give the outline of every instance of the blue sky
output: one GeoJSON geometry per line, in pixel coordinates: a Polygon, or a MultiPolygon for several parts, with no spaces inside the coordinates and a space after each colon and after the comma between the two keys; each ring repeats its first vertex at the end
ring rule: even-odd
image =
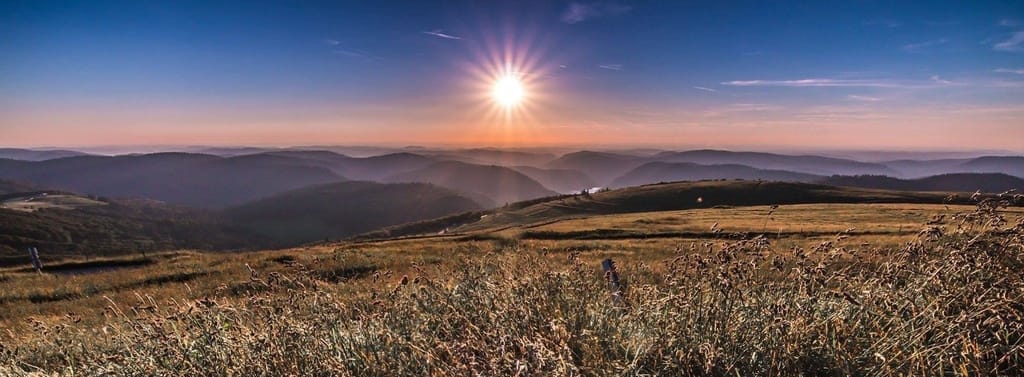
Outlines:
{"type": "Polygon", "coordinates": [[[758,1],[353,1],[309,2],[7,1],[0,5],[0,139],[5,145],[216,144],[300,144],[575,145],[750,148],[937,149],[1004,149],[1024,152],[1024,1],[912,2],[874,1],[769,3],[758,1]],[[494,108],[487,94],[494,77],[506,65],[526,78],[527,102],[510,115],[494,108]]]}

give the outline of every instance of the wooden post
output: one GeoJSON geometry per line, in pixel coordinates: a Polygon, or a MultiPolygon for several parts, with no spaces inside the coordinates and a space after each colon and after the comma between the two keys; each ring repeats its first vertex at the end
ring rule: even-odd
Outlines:
{"type": "Polygon", "coordinates": [[[40,260],[39,257],[37,249],[34,247],[30,247],[29,250],[30,256],[32,260],[32,263],[37,272],[37,273],[42,274],[42,265],[40,260]]]}
{"type": "Polygon", "coordinates": [[[612,294],[612,302],[617,305],[621,303],[622,296],[620,283],[615,264],[613,260],[609,258],[602,261],[602,268],[605,274],[605,278],[608,283],[609,289],[612,294]]]}
{"type": "Polygon", "coordinates": [[[620,287],[619,286],[619,278],[616,271],[615,264],[613,260],[609,258],[602,261],[602,267],[605,274],[605,277],[609,284],[610,289],[614,291],[618,291],[620,287]]]}

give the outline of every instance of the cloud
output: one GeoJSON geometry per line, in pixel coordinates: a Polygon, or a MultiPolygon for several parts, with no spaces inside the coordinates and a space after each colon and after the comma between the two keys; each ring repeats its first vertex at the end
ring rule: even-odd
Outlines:
{"type": "Polygon", "coordinates": [[[694,86],[691,88],[695,89],[710,92],[717,92],[717,90],[710,88],[699,86],[694,86]]]}
{"type": "Polygon", "coordinates": [[[340,41],[332,39],[325,39],[324,42],[325,44],[333,46],[336,46],[340,44],[340,41]]]}
{"type": "Polygon", "coordinates": [[[611,70],[620,71],[624,70],[624,66],[621,64],[603,64],[598,66],[599,68],[611,70]]]}
{"type": "Polygon", "coordinates": [[[940,39],[932,40],[918,43],[908,44],[902,47],[903,50],[909,52],[920,52],[925,49],[932,47],[941,45],[945,44],[949,41],[944,38],[940,39]]]}
{"type": "Polygon", "coordinates": [[[729,86],[752,87],[760,86],[769,87],[865,87],[888,88],[928,88],[949,85],[953,83],[945,80],[938,80],[937,75],[927,82],[913,81],[878,80],[840,79],[818,78],[791,80],[739,80],[723,82],[720,84],[729,86]]]}
{"type": "Polygon", "coordinates": [[[584,3],[574,2],[570,3],[568,7],[563,13],[561,19],[563,23],[574,24],[586,21],[586,20],[622,14],[631,11],[632,7],[620,4],[613,1],[602,2],[584,3]]]}
{"type": "Polygon", "coordinates": [[[1001,19],[998,24],[999,26],[1008,27],[1014,27],[1019,26],[1023,23],[1019,20],[1011,19],[1001,19]]]}
{"type": "Polygon", "coordinates": [[[995,69],[994,72],[1001,73],[1009,73],[1013,74],[1024,75],[1024,68],[1017,69],[999,68],[1000,69],[995,69]]]}
{"type": "Polygon", "coordinates": [[[992,49],[999,51],[1014,52],[1024,51],[1024,31],[1017,31],[1012,34],[1009,39],[995,44],[992,49]]]}
{"type": "Polygon", "coordinates": [[[852,100],[862,101],[867,102],[877,102],[882,100],[881,98],[875,97],[856,95],[848,95],[848,98],[852,100]]]}
{"type": "Polygon", "coordinates": [[[421,32],[424,34],[433,36],[441,38],[455,40],[460,40],[464,38],[457,36],[449,34],[442,32],[442,30],[438,29],[436,30],[431,31],[427,31],[421,32]]]}
{"type": "Polygon", "coordinates": [[[952,82],[947,80],[941,79],[938,75],[934,75],[930,77],[930,81],[940,84],[945,85],[949,85],[954,83],[952,82]]]}

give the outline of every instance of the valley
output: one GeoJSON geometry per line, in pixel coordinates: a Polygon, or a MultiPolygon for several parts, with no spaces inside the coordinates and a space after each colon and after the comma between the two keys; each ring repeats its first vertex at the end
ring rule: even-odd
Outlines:
{"type": "MultiPolygon", "coordinates": [[[[539,339],[517,346],[557,354],[557,326],[571,327],[574,333],[598,332],[634,348],[651,338],[616,325],[619,316],[649,319],[631,324],[667,340],[679,332],[705,338],[724,333],[723,348],[752,326],[768,332],[773,323],[743,319],[784,304],[792,333],[825,338],[786,339],[774,347],[809,349],[840,340],[819,330],[831,320],[817,315],[839,307],[855,319],[841,330],[857,342],[873,338],[861,328],[874,326],[892,334],[884,339],[918,336],[906,326],[962,338],[961,330],[940,330],[894,313],[876,313],[878,303],[907,295],[885,279],[957,294],[927,298],[955,305],[1011,305],[1005,279],[992,294],[974,292],[987,303],[956,301],[975,285],[948,285],[926,277],[941,270],[962,281],[961,273],[1001,274],[1018,263],[1014,256],[991,256],[971,270],[949,250],[982,247],[978,239],[1009,253],[1024,234],[1024,197],[1013,192],[1022,179],[1005,173],[949,173],[923,178],[825,175],[809,165],[870,173],[891,171],[874,165],[804,157],[769,158],[759,153],[760,167],[733,164],[746,153],[704,165],[689,161],[704,153],[616,157],[599,153],[597,160],[623,175],[589,174],[579,155],[559,157],[496,153],[398,153],[352,158],[332,152],[280,150],[228,156],[173,154],[104,157],[84,156],[38,161],[0,161],[3,205],[0,209],[0,324],[7,329],[0,343],[19,345],[4,362],[62,369],[68,361],[88,366],[99,355],[121,358],[101,364],[116,371],[235,372],[263,369],[313,371],[329,361],[332,372],[358,374],[372,369],[380,347],[395,347],[387,357],[407,357],[407,366],[388,364],[389,371],[403,375],[422,370],[443,352],[469,344],[493,350],[496,331],[539,339]],[[607,299],[600,264],[612,258],[625,284],[624,307],[607,299]],[[359,329],[370,329],[393,339],[411,331],[417,339],[401,342],[368,340],[359,329]],[[27,264],[26,247],[38,247],[43,263],[42,274],[27,264]],[[214,347],[251,359],[245,365],[228,362],[214,347]],[[296,354],[300,342],[310,336],[329,339],[296,354]],[[898,270],[891,268],[910,259],[927,270],[898,270]],[[165,361],[155,364],[138,359],[143,354],[161,354],[165,361]],[[700,306],[666,305],[664,300],[691,300],[700,306]],[[91,349],[67,348],[78,341],[91,343],[91,349]],[[780,171],[775,163],[805,161],[780,171]],[[172,348],[149,338],[180,341],[172,348]],[[538,165],[478,165],[482,161],[538,165]],[[696,318],[706,318],[715,328],[701,328],[696,318]],[[466,321],[435,322],[440,318],[473,318],[466,321]],[[269,352],[289,355],[282,359],[268,358],[269,352]],[[503,325],[512,319],[513,314],[522,326],[503,325]],[[772,301],[784,291],[785,303],[772,301]]],[[[622,352],[589,336],[571,341],[583,357],[622,352]]],[[[899,346],[918,351],[915,365],[927,365],[929,343],[909,340],[899,346]]],[[[498,355],[484,352],[443,356],[453,365],[498,355]]],[[[824,361],[854,357],[840,347],[824,361]]],[[[747,357],[749,350],[739,349],[722,357],[747,357]]],[[[551,372],[572,364],[537,365],[551,372]]],[[[697,347],[679,338],[671,347],[697,347]]],[[[860,367],[880,364],[871,358],[858,361],[860,367]]]]}

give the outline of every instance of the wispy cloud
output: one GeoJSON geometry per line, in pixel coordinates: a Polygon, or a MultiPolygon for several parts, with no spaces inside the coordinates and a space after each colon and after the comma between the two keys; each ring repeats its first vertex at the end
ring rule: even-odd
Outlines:
{"type": "Polygon", "coordinates": [[[944,38],[941,39],[931,40],[918,43],[907,44],[902,47],[903,50],[909,52],[921,52],[931,47],[938,46],[946,44],[948,40],[944,38]]]}
{"type": "Polygon", "coordinates": [[[879,19],[877,20],[872,20],[866,21],[862,24],[869,26],[877,26],[889,28],[894,28],[899,27],[903,25],[903,23],[897,20],[887,19],[879,19]]]}
{"type": "Polygon", "coordinates": [[[1000,69],[995,69],[994,72],[1001,73],[1008,73],[1013,74],[1024,75],[1024,68],[1016,69],[1002,68],[998,68],[1000,69]]]}
{"type": "Polygon", "coordinates": [[[722,85],[746,87],[754,87],[758,86],[773,87],[867,87],[890,88],[927,88],[952,84],[953,83],[947,81],[939,82],[932,80],[926,82],[916,81],[884,80],[838,79],[820,78],[813,78],[809,79],[787,80],[741,80],[722,82],[722,85]]]}
{"type": "Polygon", "coordinates": [[[340,41],[332,39],[324,39],[323,42],[328,45],[332,46],[336,46],[340,44],[340,41]]]}
{"type": "Polygon", "coordinates": [[[934,75],[930,77],[930,81],[943,85],[949,85],[953,84],[953,82],[948,80],[943,79],[937,75],[934,75]]]}
{"type": "Polygon", "coordinates": [[[622,14],[631,11],[632,7],[612,1],[606,1],[604,2],[598,2],[586,3],[574,2],[570,3],[568,7],[563,13],[561,19],[564,23],[575,24],[591,19],[622,14]]]}
{"type": "Polygon", "coordinates": [[[993,49],[999,51],[1013,52],[1017,52],[1024,51],[1024,31],[1017,31],[1012,34],[1008,39],[993,45],[993,49]]]}
{"type": "Polygon", "coordinates": [[[848,98],[852,100],[868,102],[877,102],[882,100],[881,98],[868,96],[856,95],[848,95],[847,99],[848,98]]]}
{"type": "Polygon", "coordinates": [[[423,31],[422,34],[430,35],[441,38],[455,40],[460,40],[464,38],[450,34],[444,33],[441,29],[437,29],[432,31],[423,31]]]}
{"type": "Polygon", "coordinates": [[[699,86],[694,86],[691,88],[703,91],[712,92],[717,92],[717,90],[710,88],[699,86]]]}
{"type": "Polygon", "coordinates": [[[1023,23],[1019,20],[1013,19],[1001,19],[998,24],[999,26],[1008,27],[1016,27],[1021,25],[1023,23]]]}
{"type": "Polygon", "coordinates": [[[603,64],[598,66],[599,68],[611,70],[620,71],[624,70],[624,66],[621,64],[603,64]]]}

